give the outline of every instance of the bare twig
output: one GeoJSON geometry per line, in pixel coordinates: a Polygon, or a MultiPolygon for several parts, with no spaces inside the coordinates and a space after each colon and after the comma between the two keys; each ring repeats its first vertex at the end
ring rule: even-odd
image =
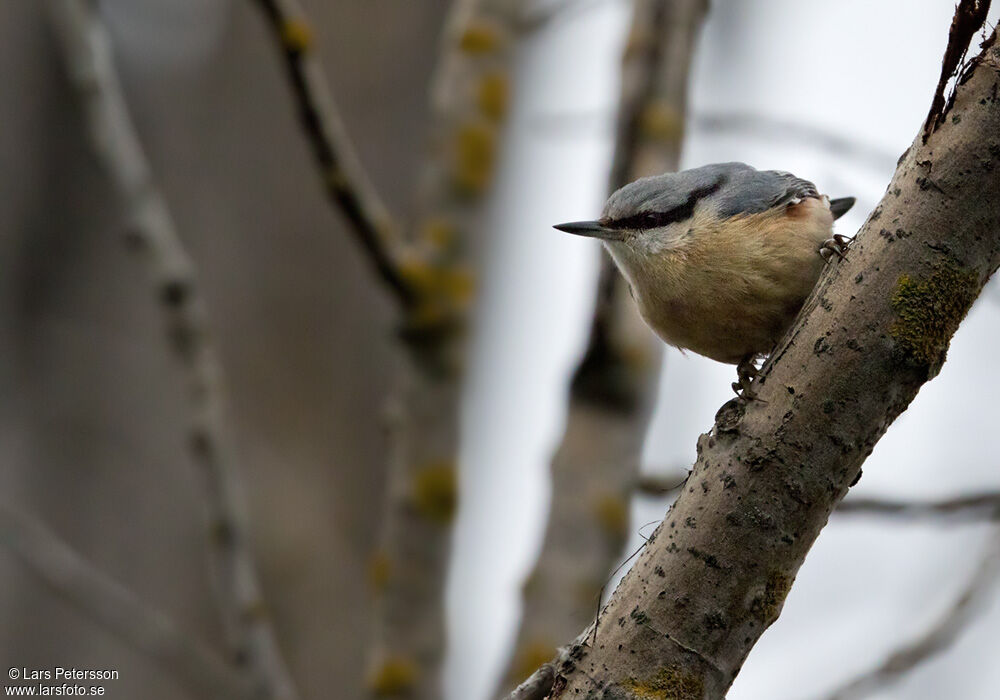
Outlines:
{"type": "MultiPolygon", "coordinates": [[[[834,513],[839,516],[870,516],[897,519],[904,522],[929,520],[958,523],[974,523],[996,521],[1000,520],[1000,492],[989,491],[935,501],[893,500],[884,498],[849,497],[840,503],[834,513]]],[[[636,482],[634,489],[637,494],[653,498],[664,498],[677,492],[687,479],[669,478],[642,474],[636,482]]]]}
{"type": "Polygon", "coordinates": [[[288,77],[304,131],[314,154],[326,192],[347,219],[356,237],[368,254],[378,275],[404,307],[414,302],[414,293],[399,270],[401,254],[398,242],[393,240],[394,224],[389,213],[360,163],[340,117],[321,65],[314,55],[311,28],[297,0],[256,0],[283,55],[288,77]]]}
{"type": "Polygon", "coordinates": [[[941,73],[923,130],[922,141],[925,145],[930,134],[939,127],[947,110],[944,92],[947,84],[951,78],[956,76],[967,52],[971,40],[975,33],[983,27],[991,4],[991,0],[960,0],[954,15],[949,34],[949,39],[942,62],[941,73]]]}
{"type": "MultiPolygon", "coordinates": [[[[797,142],[864,165],[879,171],[892,171],[899,155],[877,146],[860,142],[849,136],[814,125],[764,114],[745,111],[702,111],[693,113],[686,119],[690,130],[713,134],[742,135],[775,143],[797,142]]],[[[604,129],[610,126],[612,117],[609,111],[588,113],[553,113],[536,115],[532,122],[548,136],[565,136],[577,133],[581,129],[604,129]]]]}
{"type": "Polygon", "coordinates": [[[676,493],[686,482],[688,476],[680,477],[665,477],[657,475],[640,475],[634,485],[634,491],[636,494],[654,498],[662,498],[676,493]]]}
{"type": "Polygon", "coordinates": [[[37,520],[4,504],[0,504],[0,541],[43,583],[113,634],[147,655],[178,681],[198,695],[213,698],[253,698],[253,686],[212,650],[199,641],[187,635],[166,615],[145,605],[133,593],[89,563],[37,520]]]}
{"type": "Polygon", "coordinates": [[[841,502],[834,512],[839,515],[867,515],[897,518],[904,520],[940,520],[948,522],[983,522],[1000,520],[1000,492],[986,492],[936,501],[907,501],[872,498],[848,498],[841,502]]]}
{"type": "Polygon", "coordinates": [[[131,120],[113,62],[111,41],[95,7],[85,0],[50,0],[48,4],[69,76],[82,105],[97,157],[115,186],[129,213],[131,243],[146,261],[166,326],[170,348],[186,372],[194,416],[189,443],[193,459],[200,465],[205,481],[210,528],[209,552],[215,569],[218,602],[236,662],[250,670],[273,698],[290,699],[298,697],[280,653],[263,602],[251,552],[251,542],[245,522],[245,507],[234,454],[224,430],[224,391],[218,358],[210,337],[205,306],[197,286],[193,265],[182,245],[164,199],[156,185],[131,120]]]}
{"type": "Polygon", "coordinates": [[[527,35],[532,34],[557,22],[567,20],[573,17],[578,16],[609,2],[619,0],[553,0],[547,3],[536,3],[534,7],[520,18],[517,27],[520,33],[527,35]]]}
{"type": "Polygon", "coordinates": [[[977,619],[977,615],[996,592],[1000,570],[1000,534],[994,533],[976,568],[960,594],[938,620],[918,637],[901,646],[893,652],[878,666],[845,683],[826,696],[827,700],[858,700],[882,691],[925,662],[947,650],[967,629],[977,619]]]}
{"type": "Polygon", "coordinates": [[[813,148],[825,151],[845,159],[861,163],[876,170],[891,172],[895,167],[898,155],[887,149],[861,142],[850,136],[814,125],[751,112],[720,112],[697,112],[691,119],[694,128],[710,133],[742,134],[759,138],[766,138],[774,142],[798,141],[813,148]]]}
{"type": "MultiPolygon", "coordinates": [[[[572,380],[565,433],[551,463],[553,497],[543,546],[534,569],[524,586],[522,622],[506,681],[510,688],[552,655],[559,640],[568,638],[593,616],[610,571],[620,559],[629,529],[628,501],[638,480],[639,461],[655,396],[663,346],[638,316],[625,283],[606,257],[600,279],[588,346],[572,380]]],[[[677,168],[683,132],[689,67],[707,3],[702,0],[638,0],[635,7],[622,65],[622,85],[614,159],[609,177],[611,191],[635,178],[677,168]]]]}

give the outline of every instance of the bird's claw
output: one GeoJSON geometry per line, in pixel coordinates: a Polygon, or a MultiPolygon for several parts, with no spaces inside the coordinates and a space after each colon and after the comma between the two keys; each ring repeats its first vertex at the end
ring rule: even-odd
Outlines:
{"type": "Polygon", "coordinates": [[[750,401],[756,399],[756,389],[753,384],[753,380],[757,375],[759,371],[755,365],[753,356],[748,356],[742,360],[737,366],[738,381],[732,383],[733,390],[739,399],[750,401]]]}
{"type": "Polygon", "coordinates": [[[832,237],[823,242],[818,251],[821,256],[825,261],[829,262],[835,254],[842,260],[846,257],[846,251],[854,238],[835,233],[832,237]]]}

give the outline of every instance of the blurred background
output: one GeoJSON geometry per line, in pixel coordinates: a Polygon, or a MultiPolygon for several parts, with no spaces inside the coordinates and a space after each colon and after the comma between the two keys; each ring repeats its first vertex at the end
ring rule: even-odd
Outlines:
{"type": "MultiPolygon", "coordinates": [[[[521,627],[521,608],[531,609],[535,564],[546,542],[544,586],[574,592],[566,629],[580,630],[593,615],[600,584],[638,546],[672,498],[638,484],[679,482],[695,459],[695,442],[730,395],[735,369],[671,349],[651,351],[639,375],[649,407],[607,420],[598,410],[574,438],[570,385],[589,340],[602,252],[596,243],[552,230],[555,222],[595,218],[606,196],[613,157],[621,152],[622,61],[638,37],[630,0],[340,0],[304,0],[310,58],[321,69],[364,169],[397,221],[426,221],[428,210],[459,209],[462,263],[472,269],[478,294],[465,313],[464,374],[448,379],[455,396],[440,414],[422,415],[424,381],[399,333],[399,312],[337,207],[331,207],[303,130],[272,24],[251,0],[104,0],[89,7],[108,35],[128,114],[183,245],[193,261],[224,380],[224,417],[269,626],[301,698],[416,697],[486,700],[521,678],[572,637],[556,631],[545,639],[521,627]],[[597,583],[559,582],[567,555],[547,548],[587,536],[579,520],[560,536],[544,534],[557,501],[594,495],[553,487],[549,464],[565,440],[629,439],[629,478],[583,508],[605,533],[597,583]],[[491,120],[487,172],[452,205],[433,195],[442,139],[463,86],[482,66],[504,86],[476,103],[491,120]],[[403,485],[393,417],[406,410],[418,420],[450,420],[458,486],[432,487],[433,523],[415,526],[425,491],[403,485]]],[[[227,659],[211,568],[211,500],[186,438],[193,420],[185,363],[172,352],[146,268],[127,244],[131,210],[92,142],[92,116],[67,74],[64,42],[52,28],[51,4],[10,0],[0,5],[0,503],[39,521],[95,567],[227,659]]],[[[702,20],[693,22],[690,61],[668,47],[656,59],[681,62],[687,92],[663,139],[680,145],[680,168],[730,160],[794,172],[833,196],[855,195],[859,203],[836,226],[852,235],[873,209],[929,108],[954,7],[946,0],[817,3],[713,0],[702,20]]],[[[899,518],[859,513],[833,516],[799,574],[781,616],[750,655],[729,696],[736,700],[825,698],[946,618],[998,534],[988,518],[899,518]]],[[[879,443],[850,498],[933,501],[1000,490],[993,448],[1000,290],[990,284],[955,337],[947,364],[879,443]]],[[[205,695],[108,627],[11,547],[0,547],[0,657],[6,667],[118,668],[121,678],[105,683],[109,697],[163,699],[205,695]]],[[[864,698],[996,698],[1000,610],[981,584],[951,644],[864,698]]],[[[5,520],[0,545],[17,538],[5,520]]]]}

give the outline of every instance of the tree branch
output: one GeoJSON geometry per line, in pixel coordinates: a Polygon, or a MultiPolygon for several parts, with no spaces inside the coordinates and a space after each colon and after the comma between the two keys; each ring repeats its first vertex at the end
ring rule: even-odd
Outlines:
{"type": "Polygon", "coordinates": [[[953,17],[949,35],[949,39],[942,62],[941,72],[929,112],[924,123],[922,142],[926,144],[930,134],[940,126],[948,110],[945,99],[944,92],[949,79],[957,76],[960,66],[964,61],[972,37],[983,27],[991,4],[991,0],[960,0],[953,17]]]}
{"type": "Polygon", "coordinates": [[[250,698],[254,696],[252,685],[203,643],[186,635],[168,616],[143,604],[133,593],[86,561],[40,522],[5,505],[0,503],[0,541],[43,583],[106,629],[148,656],[164,670],[197,695],[212,698],[250,698]]]}
{"type": "Polygon", "coordinates": [[[360,163],[339,114],[322,67],[315,56],[311,28],[297,0],[255,0],[260,9],[283,56],[287,74],[302,126],[318,166],[323,185],[330,199],[342,212],[359,242],[367,253],[378,275],[404,309],[415,301],[415,293],[399,269],[403,253],[398,242],[392,236],[395,226],[387,209],[360,163]]]}
{"type": "MultiPolygon", "coordinates": [[[[1000,521],[1000,492],[987,491],[968,495],[934,501],[893,500],[884,498],[860,497],[850,497],[839,503],[834,512],[835,516],[869,516],[889,518],[905,522],[933,520],[958,523],[972,523],[1000,521]]],[[[686,484],[686,479],[669,479],[653,476],[640,476],[634,487],[634,493],[652,498],[665,498],[680,490],[686,484]]]]}
{"type": "Polygon", "coordinates": [[[867,515],[906,520],[926,520],[931,519],[949,522],[977,522],[1000,521],[1000,492],[984,492],[970,495],[935,501],[912,501],[890,500],[875,498],[847,498],[838,505],[835,514],[840,515],[867,515]]]}
{"type": "Polygon", "coordinates": [[[750,402],[731,401],[720,410],[713,430],[699,439],[699,456],[687,485],[600,617],[595,640],[556,682],[551,699],[583,696],[597,688],[622,699],[648,696],[653,690],[683,699],[722,698],[760,634],[777,618],[800,564],[881,435],[944,362],[950,338],[1000,261],[1000,199],[982,194],[1000,190],[1000,111],[996,96],[1000,83],[1000,50],[991,46],[960,80],[946,118],[924,145],[921,133],[902,160],[883,200],[866,222],[845,260],[828,266],[787,337],[775,349],[758,378],[758,400],[750,402]]]}
{"type": "MultiPolygon", "coordinates": [[[[702,131],[708,134],[741,135],[780,144],[796,142],[878,170],[894,167],[899,156],[883,148],[858,141],[849,136],[815,125],[756,112],[727,110],[691,112],[686,121],[692,131],[702,131]]],[[[547,135],[562,136],[571,135],[582,127],[598,127],[603,129],[611,117],[607,111],[588,113],[560,113],[538,114],[533,117],[533,123],[547,135]]]]}
{"type": "MultiPolygon", "coordinates": [[[[639,317],[623,279],[605,255],[589,342],[571,385],[566,428],[560,445],[552,459],[552,501],[544,543],[534,570],[524,586],[522,621],[507,681],[510,688],[554,653],[558,640],[568,638],[592,617],[609,574],[621,555],[628,534],[629,498],[638,478],[640,456],[656,394],[663,346],[639,317]]],[[[678,168],[690,65],[707,4],[704,0],[639,0],[636,4],[622,65],[622,84],[615,152],[608,185],[612,191],[636,178],[678,168]]]]}
{"type": "Polygon", "coordinates": [[[375,603],[369,689],[376,696],[404,694],[415,700],[440,698],[439,675],[444,652],[444,591],[451,544],[451,527],[458,505],[458,462],[462,386],[474,280],[474,252],[481,241],[482,209],[494,180],[512,90],[517,24],[527,0],[454,0],[442,35],[441,52],[431,81],[429,150],[421,167],[415,190],[416,216],[406,238],[411,251],[404,270],[417,291],[417,300],[404,315],[401,335],[406,353],[399,377],[399,394],[391,439],[391,457],[383,527],[371,564],[375,603]]]}
{"type": "Polygon", "coordinates": [[[283,53],[304,127],[332,197],[346,212],[381,275],[402,303],[400,337],[404,351],[400,396],[393,409],[388,487],[380,546],[371,559],[371,578],[376,604],[369,688],[374,695],[408,694],[415,699],[438,697],[438,672],[444,648],[443,593],[450,541],[450,527],[457,505],[458,420],[469,308],[474,286],[470,263],[482,205],[493,178],[510,95],[514,39],[527,0],[454,0],[431,87],[430,150],[416,182],[417,217],[400,244],[383,235],[381,207],[361,171],[336,112],[318,61],[312,56],[307,22],[294,0],[257,0],[283,53]]]}
{"type": "Polygon", "coordinates": [[[578,16],[612,0],[554,0],[543,5],[536,3],[537,7],[526,13],[520,18],[517,27],[519,32],[524,35],[530,35],[561,21],[565,21],[574,16],[578,16]]]}
{"type": "Polygon", "coordinates": [[[194,416],[188,444],[193,460],[200,466],[205,482],[210,528],[209,551],[216,574],[217,599],[236,662],[249,669],[273,699],[294,700],[297,695],[277,645],[261,594],[245,520],[245,507],[234,453],[224,429],[225,395],[217,353],[211,341],[204,301],[198,288],[193,265],[177,233],[165,201],[156,184],[132,122],[113,62],[111,41],[94,6],[86,0],[49,0],[48,7],[72,85],[77,91],[98,160],[108,174],[129,212],[131,244],[145,259],[166,327],[170,349],[180,362],[188,382],[194,416]]]}
{"type": "Polygon", "coordinates": [[[1000,536],[994,532],[977,567],[961,593],[935,623],[918,637],[903,645],[893,652],[878,666],[843,684],[827,696],[827,700],[858,700],[869,696],[892,685],[921,664],[946,651],[976,619],[976,615],[983,609],[997,588],[997,576],[1000,571],[1000,536]]]}
{"type": "Polygon", "coordinates": [[[687,480],[686,472],[684,477],[677,476],[669,477],[658,475],[640,475],[633,484],[633,491],[634,494],[654,498],[662,498],[673,494],[683,488],[687,480]]]}

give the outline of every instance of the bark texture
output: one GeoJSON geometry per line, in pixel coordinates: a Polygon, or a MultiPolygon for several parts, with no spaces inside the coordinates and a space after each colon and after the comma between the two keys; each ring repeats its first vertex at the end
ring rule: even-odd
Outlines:
{"type": "MultiPolygon", "coordinates": [[[[630,496],[638,477],[640,456],[656,394],[663,346],[640,318],[623,279],[605,255],[588,349],[571,382],[566,431],[551,464],[553,495],[544,544],[537,563],[524,588],[522,621],[507,681],[511,688],[554,654],[558,643],[571,637],[593,617],[603,585],[619,559],[628,534],[630,496]]],[[[682,140],[689,70],[701,22],[707,10],[707,0],[640,0],[636,4],[622,65],[622,84],[614,158],[608,185],[611,191],[639,177],[677,170],[682,140]]]]}
{"type": "Polygon", "coordinates": [[[722,698],[760,634],[777,618],[798,569],[835,506],[843,497],[879,438],[944,362],[951,336],[1000,262],[1000,198],[983,194],[1000,192],[1000,55],[994,31],[980,58],[964,71],[942,117],[904,155],[881,203],[870,216],[845,259],[828,267],[788,336],[774,351],[759,380],[758,400],[743,404],[734,400],[720,410],[713,430],[699,439],[699,456],[688,483],[589,634],[567,650],[551,691],[550,698],[722,698]]]}

